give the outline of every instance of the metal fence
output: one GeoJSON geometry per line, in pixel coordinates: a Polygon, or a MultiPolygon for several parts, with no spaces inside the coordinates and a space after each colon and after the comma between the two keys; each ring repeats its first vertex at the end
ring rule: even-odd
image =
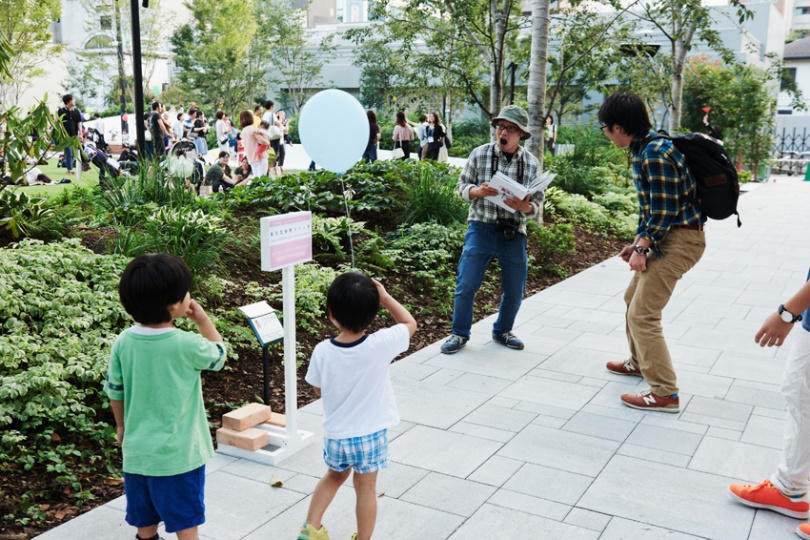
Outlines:
{"type": "Polygon", "coordinates": [[[789,175],[796,174],[804,174],[806,168],[810,159],[810,130],[807,128],[794,128],[790,129],[784,128],[776,134],[775,141],[774,156],[775,160],[774,167],[775,172],[785,173],[789,175]]]}

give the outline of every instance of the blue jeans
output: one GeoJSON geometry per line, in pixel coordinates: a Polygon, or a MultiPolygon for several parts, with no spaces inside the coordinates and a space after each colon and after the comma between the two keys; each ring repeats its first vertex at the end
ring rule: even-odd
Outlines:
{"type": "Polygon", "coordinates": [[[502,294],[498,317],[493,326],[492,335],[505,333],[511,331],[522,301],[527,277],[527,269],[526,235],[516,234],[513,240],[506,240],[501,232],[496,232],[495,225],[476,221],[469,221],[462,254],[459,262],[454,302],[452,333],[469,339],[473,316],[474,297],[480,286],[487,267],[493,257],[497,257],[501,270],[501,290],[502,294]]]}
{"type": "Polygon", "coordinates": [[[369,164],[374,162],[378,159],[377,152],[377,148],[376,144],[371,147],[366,149],[362,156],[362,158],[365,162],[369,164]]]}
{"type": "Polygon", "coordinates": [[[73,148],[68,147],[64,149],[64,157],[66,169],[70,171],[74,170],[75,162],[73,151],[74,152],[73,148]]]}

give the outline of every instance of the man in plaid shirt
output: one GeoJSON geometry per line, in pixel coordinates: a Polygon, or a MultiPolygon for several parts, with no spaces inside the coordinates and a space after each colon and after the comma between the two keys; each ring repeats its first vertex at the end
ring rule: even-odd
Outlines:
{"type": "Polygon", "coordinates": [[[468,228],[458,268],[454,304],[452,335],[441,347],[441,353],[455,354],[469,341],[472,322],[474,297],[481,284],[486,269],[491,259],[496,257],[501,267],[501,285],[502,295],[498,317],[493,326],[492,335],[494,341],[512,349],[521,350],[525,346],[511,331],[523,298],[527,274],[526,219],[542,217],[543,191],[522,199],[511,197],[504,201],[514,212],[503,209],[484,198],[500,194],[488,184],[495,172],[499,172],[524,185],[529,185],[539,172],[540,164],[536,157],[520,146],[520,141],[530,137],[528,130],[528,115],[524,109],[511,105],[504,108],[491,122],[495,128],[496,142],[483,145],[473,150],[458,181],[458,195],[471,203],[468,215],[468,228]]]}
{"type": "Polygon", "coordinates": [[[679,402],[677,380],[661,326],[662,311],[668,302],[678,280],[699,261],[705,249],[704,223],[706,219],[692,203],[696,194],[695,180],[688,168],[684,157],[667,138],[648,139],[654,134],[644,102],[637,95],[620,92],[609,96],[599,110],[600,128],[617,148],[629,148],[639,203],[639,219],[634,243],[622,249],[619,255],[635,273],[625,293],[626,310],[626,331],[630,352],[628,360],[607,362],[607,370],[616,374],[643,378],[651,388],[638,394],[625,394],[620,397],[623,404],[633,408],[674,413],[679,413],[679,402]]]}

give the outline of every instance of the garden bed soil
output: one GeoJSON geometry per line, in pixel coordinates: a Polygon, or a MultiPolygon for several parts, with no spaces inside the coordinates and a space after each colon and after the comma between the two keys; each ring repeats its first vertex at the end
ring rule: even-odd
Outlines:
{"type": "MultiPolygon", "coordinates": [[[[25,492],[43,493],[39,510],[46,516],[44,527],[33,527],[4,522],[0,523],[0,540],[26,540],[107,502],[123,494],[123,480],[113,476],[93,476],[80,479],[85,489],[90,489],[95,499],[78,508],[71,499],[69,490],[61,493],[48,490],[52,479],[42,470],[35,469],[26,471],[21,469],[0,477],[0,492],[4,496],[0,507],[17,509],[21,507],[21,498],[25,492]]],[[[223,372],[205,372],[203,376],[203,390],[208,412],[210,416],[212,437],[220,425],[222,415],[243,403],[261,400],[263,389],[261,348],[257,347],[237,349],[238,359],[230,360],[223,372]]],[[[576,251],[558,262],[568,276],[575,274],[617,254],[624,243],[618,240],[591,234],[575,229],[576,251]]],[[[433,310],[431,315],[418,317],[419,329],[412,339],[410,349],[401,356],[406,356],[447,336],[451,325],[450,315],[441,316],[434,313],[452,313],[452,305],[443,310],[433,310]]],[[[273,346],[271,350],[270,386],[271,390],[270,406],[278,413],[284,413],[284,370],[281,364],[282,346],[273,346]]],[[[410,292],[410,297],[397,298],[404,304],[423,306],[429,299],[420,293],[420,286],[413,277],[406,275],[386,277],[387,288],[410,292]]],[[[501,296],[496,285],[481,290],[476,299],[475,320],[479,320],[496,311],[501,296]]],[[[235,281],[241,283],[266,280],[266,275],[258,269],[247,268],[242,264],[235,264],[225,272],[235,281]]],[[[542,273],[528,276],[526,296],[530,296],[562,280],[558,275],[542,273]]],[[[298,407],[304,406],[318,398],[303,379],[306,371],[306,361],[298,371],[298,407]]],[[[299,349],[307,357],[316,343],[331,336],[332,329],[324,326],[324,335],[317,337],[300,331],[297,336],[299,349]]],[[[99,252],[103,252],[104,233],[86,236],[84,244],[99,252]]],[[[243,298],[237,294],[229,298],[232,307],[246,304],[243,298]]],[[[489,279],[497,283],[497,270],[494,263],[490,268],[489,279]]],[[[384,325],[378,318],[370,330],[375,330],[384,325]]],[[[530,241],[529,252],[537,251],[530,241]]],[[[121,462],[113,465],[120,471],[121,462]]]]}

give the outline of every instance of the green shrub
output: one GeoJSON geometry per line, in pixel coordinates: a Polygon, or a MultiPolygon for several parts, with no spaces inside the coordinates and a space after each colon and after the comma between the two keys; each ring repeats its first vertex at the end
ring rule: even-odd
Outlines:
{"type": "MultiPolygon", "coordinates": [[[[325,312],[326,296],[328,289],[332,282],[341,272],[332,268],[321,266],[314,262],[295,266],[295,314],[297,327],[315,336],[322,336],[328,322],[325,312]]],[[[282,286],[280,282],[267,288],[269,303],[278,309],[280,316],[283,306],[283,297],[282,286]]]]}
{"type": "Polygon", "coordinates": [[[419,164],[417,177],[411,181],[405,183],[404,190],[406,198],[405,221],[409,223],[420,223],[432,221],[445,225],[466,221],[469,205],[456,194],[457,180],[458,174],[445,165],[433,166],[419,164]]]}
{"type": "Polygon", "coordinates": [[[142,253],[161,252],[172,253],[184,259],[194,275],[206,275],[220,267],[223,253],[234,240],[231,234],[223,227],[221,218],[204,214],[201,210],[195,210],[188,208],[155,208],[153,204],[133,207],[142,218],[137,229],[132,225],[123,225],[118,228],[118,235],[111,244],[110,252],[134,258],[142,253]],[[150,214],[140,213],[146,210],[152,210],[150,214]]]}
{"type": "Polygon", "coordinates": [[[632,238],[635,233],[637,218],[636,214],[630,215],[612,214],[604,207],[594,202],[588,200],[582,195],[565,193],[564,195],[558,196],[554,200],[555,213],[562,222],[576,225],[590,232],[606,235],[614,234],[621,238],[632,238]]]}
{"type": "Polygon", "coordinates": [[[742,171],[738,171],[738,179],[739,183],[747,183],[752,181],[753,179],[753,175],[751,171],[747,170],[740,170],[742,171]]]}
{"type": "MultiPolygon", "coordinates": [[[[442,315],[446,315],[452,311],[452,301],[455,285],[455,268],[462,249],[466,229],[465,224],[457,223],[447,226],[435,223],[418,223],[410,226],[404,225],[387,237],[388,248],[381,251],[391,262],[391,272],[410,275],[418,279],[421,285],[423,294],[443,310],[442,315]]],[[[423,304],[419,308],[418,313],[423,313],[431,308],[423,304]]]]}
{"type": "Polygon", "coordinates": [[[45,206],[46,198],[42,197],[29,197],[25,192],[12,189],[1,189],[0,194],[0,230],[4,230],[15,239],[31,236],[31,232],[47,226],[47,222],[55,216],[54,210],[45,206]]]}
{"type": "Polygon", "coordinates": [[[529,265],[529,273],[534,274],[545,272],[566,278],[567,272],[564,265],[560,263],[561,259],[575,252],[576,243],[571,224],[550,224],[542,227],[535,220],[528,220],[527,225],[527,233],[532,244],[536,247],[537,253],[532,255],[529,265]]]}
{"type": "Polygon", "coordinates": [[[51,497],[68,497],[81,505],[92,497],[90,486],[81,484],[82,471],[95,469],[98,460],[111,464],[118,448],[113,445],[114,431],[108,424],[113,415],[102,412],[108,400],[101,392],[110,347],[116,336],[130,321],[119,302],[117,288],[119,277],[129,259],[122,257],[98,256],[82,247],[77,238],[47,245],[35,240],[23,240],[16,248],[0,250],[0,321],[0,416],[0,473],[16,468],[34,469],[50,478],[51,497]]]}

